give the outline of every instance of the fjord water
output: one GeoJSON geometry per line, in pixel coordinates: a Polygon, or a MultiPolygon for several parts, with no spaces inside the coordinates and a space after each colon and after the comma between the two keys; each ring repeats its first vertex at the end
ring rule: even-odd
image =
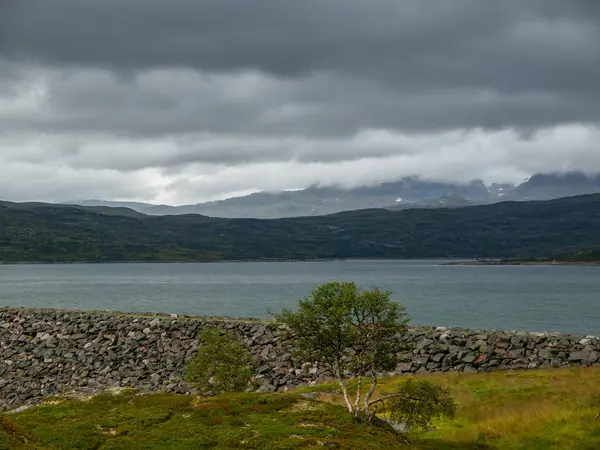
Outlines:
{"type": "Polygon", "coordinates": [[[600,267],[540,266],[449,266],[436,261],[335,261],[331,262],[273,262],[136,264],[0,265],[0,305],[95,310],[174,313],[178,314],[241,317],[268,317],[267,309],[275,312],[284,307],[292,308],[317,285],[334,280],[356,281],[363,288],[377,287],[394,292],[392,298],[406,306],[414,324],[423,324],[490,329],[541,331],[558,331],[600,335],[600,267]]]}

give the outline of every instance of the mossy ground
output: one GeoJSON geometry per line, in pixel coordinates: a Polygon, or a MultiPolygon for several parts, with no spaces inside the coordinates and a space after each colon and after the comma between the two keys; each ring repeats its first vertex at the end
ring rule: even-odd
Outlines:
{"type": "MultiPolygon", "coordinates": [[[[354,422],[341,405],[337,394],[327,394],[334,386],[323,385],[310,390],[320,391],[319,400],[307,399],[297,392],[282,394],[237,394],[205,399],[167,394],[137,395],[133,392],[106,394],[86,400],[55,400],[17,414],[0,415],[0,448],[13,449],[239,449],[353,448],[358,449],[383,449],[406,448],[398,436],[387,429],[354,422]]],[[[594,420],[600,409],[600,368],[574,368],[524,372],[499,372],[484,374],[450,373],[423,377],[448,387],[459,404],[458,415],[453,422],[436,423],[436,431],[422,434],[411,448],[433,449],[600,449],[600,422],[594,420]]],[[[381,391],[390,391],[406,378],[390,378],[383,381],[381,391]]]]}
{"type": "Polygon", "coordinates": [[[316,447],[377,449],[383,446],[394,448],[398,438],[386,429],[373,428],[364,424],[357,424],[338,406],[304,398],[297,394],[238,394],[205,399],[195,397],[163,394],[149,395],[137,395],[131,391],[118,394],[104,394],[85,401],[67,400],[52,404],[48,403],[14,415],[4,415],[0,424],[0,448],[21,449],[194,449],[208,448],[229,449],[288,449],[316,447]]]}

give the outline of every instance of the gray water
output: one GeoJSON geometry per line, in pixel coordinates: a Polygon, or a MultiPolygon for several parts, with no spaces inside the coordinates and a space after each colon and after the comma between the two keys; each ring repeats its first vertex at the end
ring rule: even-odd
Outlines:
{"type": "Polygon", "coordinates": [[[285,307],[292,308],[316,286],[327,281],[346,280],[356,281],[363,288],[377,287],[394,292],[392,298],[406,306],[414,324],[423,324],[491,329],[574,332],[600,335],[600,267],[536,266],[450,266],[430,261],[342,261],[338,262],[261,262],[178,264],[88,264],[58,265],[0,265],[0,305],[77,309],[175,313],[179,314],[241,317],[267,317],[267,309],[276,312],[285,307]]]}

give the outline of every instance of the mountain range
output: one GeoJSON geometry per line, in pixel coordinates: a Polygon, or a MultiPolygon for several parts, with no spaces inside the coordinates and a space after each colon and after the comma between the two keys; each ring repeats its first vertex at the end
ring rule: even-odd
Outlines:
{"type": "Polygon", "coordinates": [[[394,211],[383,209],[368,209],[323,216],[276,219],[241,219],[213,218],[195,214],[184,215],[150,216],[125,208],[92,207],[35,203],[0,202],[0,261],[11,262],[35,261],[40,262],[188,261],[312,259],[341,258],[535,258],[600,249],[600,193],[546,201],[502,202],[488,205],[453,208],[413,209],[394,211]]]}
{"type": "Polygon", "coordinates": [[[278,218],[325,215],[345,211],[374,208],[382,208],[390,210],[399,210],[415,208],[448,208],[489,204],[507,200],[517,201],[536,200],[546,200],[577,195],[600,193],[600,175],[587,175],[580,172],[568,172],[564,173],[536,174],[520,185],[504,184],[494,184],[487,186],[482,180],[474,180],[465,184],[439,182],[423,180],[416,177],[405,177],[398,181],[350,189],[314,186],[295,191],[263,192],[217,201],[180,206],[158,205],[136,202],[120,202],[100,200],[86,200],[65,203],[88,206],[126,207],[148,215],[168,215],[199,214],[212,217],[235,218],[278,218]]]}

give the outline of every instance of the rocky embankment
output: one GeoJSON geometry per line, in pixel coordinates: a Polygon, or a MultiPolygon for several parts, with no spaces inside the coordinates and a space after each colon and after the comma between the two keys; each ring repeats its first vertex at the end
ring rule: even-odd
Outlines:
{"type": "MultiPolygon", "coordinates": [[[[285,341],[277,330],[260,321],[228,320],[163,316],[137,316],[109,313],[9,308],[0,308],[0,409],[9,409],[22,404],[32,403],[46,397],[72,391],[100,392],[114,387],[130,387],[145,391],[192,392],[184,380],[186,362],[196,354],[198,332],[205,328],[220,326],[238,335],[257,360],[257,375],[262,391],[284,391],[292,387],[314,383],[327,379],[329,374],[319,364],[295,360],[293,356],[293,341],[285,341]]],[[[416,327],[401,339],[405,344],[405,350],[397,354],[398,364],[394,374],[452,371],[468,372],[599,364],[600,360],[600,341],[597,337],[569,334],[484,331],[475,330],[416,327]]]]}

